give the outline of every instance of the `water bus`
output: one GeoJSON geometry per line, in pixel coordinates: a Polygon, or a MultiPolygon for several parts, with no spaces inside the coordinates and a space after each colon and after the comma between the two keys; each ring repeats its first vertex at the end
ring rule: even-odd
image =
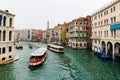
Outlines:
{"type": "Polygon", "coordinates": [[[47,50],[48,49],[55,52],[60,53],[64,53],[64,47],[56,45],[50,44],[48,44],[47,46],[47,50]]]}
{"type": "Polygon", "coordinates": [[[30,54],[30,59],[28,63],[28,64],[30,67],[34,67],[42,64],[42,62],[43,64],[47,57],[47,48],[39,48],[39,49],[30,54]]]}

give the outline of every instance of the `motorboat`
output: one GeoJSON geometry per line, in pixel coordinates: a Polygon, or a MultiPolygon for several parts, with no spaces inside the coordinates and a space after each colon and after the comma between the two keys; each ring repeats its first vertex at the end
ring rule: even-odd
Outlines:
{"type": "Polygon", "coordinates": [[[64,53],[64,47],[56,45],[50,44],[48,44],[47,46],[47,50],[48,49],[55,52],[60,53],[64,53]]]}
{"type": "Polygon", "coordinates": [[[42,62],[43,64],[47,57],[47,48],[39,48],[39,49],[30,54],[30,58],[28,64],[29,66],[34,67],[42,64],[42,62]]]}

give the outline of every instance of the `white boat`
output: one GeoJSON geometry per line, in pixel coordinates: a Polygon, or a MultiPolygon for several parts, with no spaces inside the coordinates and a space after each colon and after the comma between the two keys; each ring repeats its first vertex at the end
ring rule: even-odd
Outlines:
{"type": "Polygon", "coordinates": [[[19,58],[18,54],[16,52],[14,56],[14,61],[18,60],[19,58]]]}
{"type": "Polygon", "coordinates": [[[64,47],[56,45],[50,44],[48,44],[47,46],[47,50],[48,49],[55,52],[60,53],[64,53],[64,47]]]}
{"type": "Polygon", "coordinates": [[[29,66],[33,67],[37,66],[41,64],[46,60],[47,56],[47,48],[39,48],[39,49],[30,54],[30,58],[29,63],[28,61],[29,66]]]}

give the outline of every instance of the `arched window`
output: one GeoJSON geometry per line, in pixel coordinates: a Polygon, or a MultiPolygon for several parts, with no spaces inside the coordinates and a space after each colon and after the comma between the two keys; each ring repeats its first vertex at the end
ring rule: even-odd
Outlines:
{"type": "Polygon", "coordinates": [[[80,47],[82,47],[82,43],[80,43],[80,47]]]}
{"type": "Polygon", "coordinates": [[[0,15],[0,27],[1,25],[2,19],[2,15],[0,15]]]}
{"type": "Polygon", "coordinates": [[[12,31],[9,31],[9,41],[11,41],[12,37],[12,31]]]}
{"type": "Polygon", "coordinates": [[[0,42],[1,40],[1,29],[0,31],[0,42]]]}
{"type": "Polygon", "coordinates": [[[6,31],[3,31],[3,41],[7,40],[6,39],[6,31]]]}
{"type": "Polygon", "coordinates": [[[88,46],[86,45],[88,44],[84,43],[84,47],[88,46]]]}
{"type": "Polygon", "coordinates": [[[9,26],[12,27],[12,18],[10,18],[9,21],[9,26]]]}
{"type": "Polygon", "coordinates": [[[4,15],[3,22],[3,26],[6,26],[6,17],[4,15]]]}

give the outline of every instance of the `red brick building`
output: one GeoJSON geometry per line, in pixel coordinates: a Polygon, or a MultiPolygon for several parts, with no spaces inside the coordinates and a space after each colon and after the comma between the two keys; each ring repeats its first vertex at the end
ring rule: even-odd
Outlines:
{"type": "Polygon", "coordinates": [[[33,29],[32,32],[32,41],[41,41],[43,36],[43,32],[44,31],[40,30],[33,29]]]}

